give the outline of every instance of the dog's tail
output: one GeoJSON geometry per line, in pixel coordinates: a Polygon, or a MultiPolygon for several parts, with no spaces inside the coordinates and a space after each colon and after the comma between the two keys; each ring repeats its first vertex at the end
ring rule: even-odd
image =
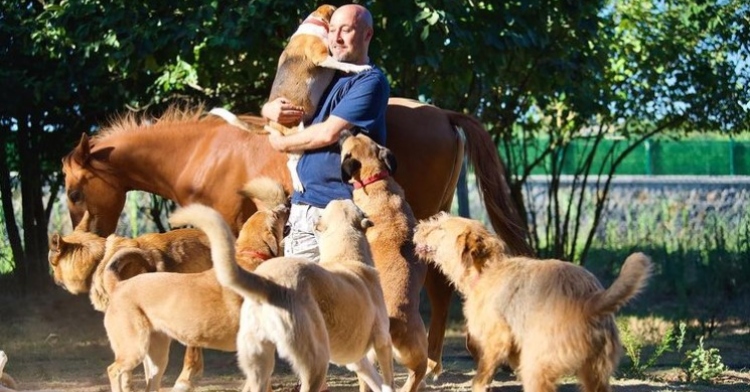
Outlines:
{"type": "Polygon", "coordinates": [[[652,266],[650,258],[642,253],[633,253],[625,261],[618,277],[608,289],[598,293],[589,300],[587,304],[588,314],[595,316],[599,315],[612,314],[636,295],[644,288],[651,274],[652,266]]]}
{"type": "Polygon", "coordinates": [[[238,267],[235,256],[235,239],[228,225],[217,211],[212,208],[199,204],[192,204],[174,211],[169,220],[170,224],[174,226],[192,225],[205,232],[211,245],[211,255],[217,279],[221,285],[229,288],[246,298],[254,298],[266,301],[272,288],[271,282],[260,276],[243,270],[238,267]]]}
{"type": "Polygon", "coordinates": [[[159,271],[165,268],[161,265],[153,265],[151,261],[152,257],[145,250],[135,247],[128,247],[117,250],[110,258],[102,274],[102,288],[105,293],[99,293],[105,297],[111,295],[117,283],[143,273],[159,271]]]}
{"type": "Polygon", "coordinates": [[[247,183],[238,193],[252,200],[256,205],[259,210],[271,210],[279,205],[286,204],[288,197],[283,187],[279,182],[268,177],[257,177],[247,183]]]}

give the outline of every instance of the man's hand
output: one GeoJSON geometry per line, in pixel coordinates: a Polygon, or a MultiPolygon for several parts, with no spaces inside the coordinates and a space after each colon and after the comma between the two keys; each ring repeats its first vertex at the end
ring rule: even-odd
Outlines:
{"type": "Polygon", "coordinates": [[[270,120],[286,126],[294,126],[299,124],[303,116],[304,112],[302,107],[293,105],[288,99],[281,97],[268,102],[263,105],[261,112],[262,116],[270,120]]]}

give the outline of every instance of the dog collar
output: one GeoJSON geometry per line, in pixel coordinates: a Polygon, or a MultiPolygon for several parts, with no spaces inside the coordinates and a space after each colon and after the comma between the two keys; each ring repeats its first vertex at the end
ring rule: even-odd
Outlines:
{"type": "Polygon", "coordinates": [[[368,178],[362,181],[358,181],[354,183],[354,189],[359,189],[378,181],[386,178],[389,176],[389,172],[386,170],[384,170],[371,177],[368,178]]]}
{"type": "Polygon", "coordinates": [[[265,253],[260,252],[253,250],[242,250],[237,253],[239,253],[245,255],[265,261],[275,256],[272,255],[267,253],[265,253]]]}

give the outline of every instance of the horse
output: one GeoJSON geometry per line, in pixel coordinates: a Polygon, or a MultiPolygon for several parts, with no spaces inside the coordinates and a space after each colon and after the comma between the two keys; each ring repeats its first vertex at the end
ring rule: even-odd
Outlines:
{"type": "MultiPolygon", "coordinates": [[[[273,149],[262,132],[246,132],[217,117],[204,115],[202,107],[190,109],[172,109],[154,121],[140,121],[132,115],[123,116],[91,137],[84,133],[76,147],[62,159],[68,207],[73,227],[83,227],[104,237],[114,232],[129,190],[139,190],[154,193],[182,205],[200,203],[215,208],[237,232],[256,207],[237,192],[251,179],[260,176],[268,176],[282,183],[286,191],[291,191],[291,180],[286,165],[286,155],[273,149]]],[[[523,224],[511,201],[503,165],[490,135],[480,122],[471,116],[404,98],[390,98],[386,114],[387,144],[399,163],[394,178],[403,188],[407,199],[417,219],[425,219],[440,211],[450,210],[465,152],[475,173],[492,226],[508,245],[511,254],[532,255],[523,224]]],[[[431,313],[428,336],[428,371],[437,376],[442,370],[442,351],[444,335],[453,288],[437,269],[430,267],[425,282],[431,313]]],[[[239,118],[260,131],[267,120],[256,116],[244,115],[239,118]]],[[[181,378],[191,376],[187,357],[181,378]]]]}

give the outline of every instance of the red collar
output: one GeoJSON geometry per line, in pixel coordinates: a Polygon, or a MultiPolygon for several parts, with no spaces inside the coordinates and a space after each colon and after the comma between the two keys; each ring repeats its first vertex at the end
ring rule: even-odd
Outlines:
{"type": "Polygon", "coordinates": [[[307,18],[302,22],[303,24],[308,23],[316,25],[322,27],[323,27],[327,32],[329,28],[328,23],[318,18],[312,16],[307,18]]]}
{"type": "Polygon", "coordinates": [[[244,249],[237,252],[240,253],[240,254],[259,259],[264,261],[274,257],[273,255],[266,253],[264,253],[249,249],[244,249]]]}
{"type": "Polygon", "coordinates": [[[384,170],[362,181],[356,181],[354,184],[354,189],[359,189],[378,181],[386,178],[389,176],[389,172],[386,170],[384,170]]]}

